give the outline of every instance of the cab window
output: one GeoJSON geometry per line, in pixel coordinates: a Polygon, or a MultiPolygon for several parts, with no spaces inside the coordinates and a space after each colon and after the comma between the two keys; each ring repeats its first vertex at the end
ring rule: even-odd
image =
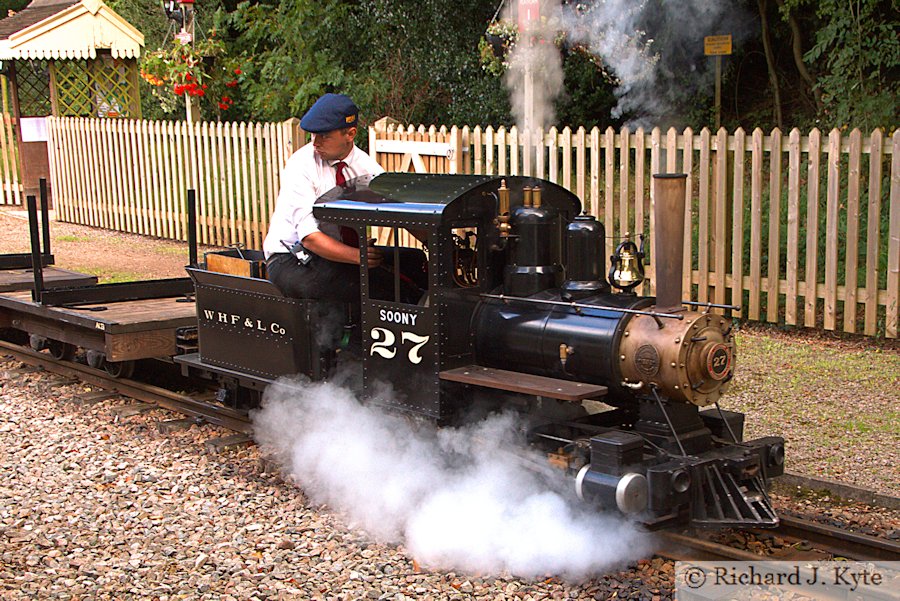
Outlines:
{"type": "Polygon", "coordinates": [[[427,298],[429,282],[428,273],[428,248],[423,241],[427,239],[427,232],[396,227],[373,227],[370,231],[370,239],[383,254],[383,263],[378,267],[368,269],[368,283],[369,299],[415,305],[420,303],[427,298]]]}

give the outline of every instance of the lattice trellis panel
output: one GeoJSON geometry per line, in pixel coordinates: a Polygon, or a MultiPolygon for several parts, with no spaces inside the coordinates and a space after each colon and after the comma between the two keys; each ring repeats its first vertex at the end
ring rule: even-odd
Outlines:
{"type": "Polygon", "coordinates": [[[24,117],[35,116],[46,116],[51,114],[51,96],[50,87],[49,60],[16,60],[15,67],[17,92],[20,115],[24,117]]]}
{"type": "Polygon", "coordinates": [[[60,60],[54,62],[57,109],[59,116],[83,116],[140,118],[140,113],[136,74],[136,61],[132,59],[119,59],[106,55],[102,55],[92,60],[60,60]]]}

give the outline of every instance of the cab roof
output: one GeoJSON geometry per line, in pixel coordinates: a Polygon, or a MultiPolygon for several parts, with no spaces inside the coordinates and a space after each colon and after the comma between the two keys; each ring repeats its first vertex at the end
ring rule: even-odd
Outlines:
{"type": "Polygon", "coordinates": [[[571,219],[580,212],[581,203],[573,193],[548,181],[518,176],[486,176],[402,173],[385,173],[374,177],[364,176],[351,180],[343,187],[335,187],[318,199],[313,210],[315,218],[327,221],[394,224],[432,222],[492,215],[496,212],[496,192],[503,179],[511,191],[511,205],[517,206],[523,186],[538,186],[542,188],[543,203],[554,207],[571,219]]]}

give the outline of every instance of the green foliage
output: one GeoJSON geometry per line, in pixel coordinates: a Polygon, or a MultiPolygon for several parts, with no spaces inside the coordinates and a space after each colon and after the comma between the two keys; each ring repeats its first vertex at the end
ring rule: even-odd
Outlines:
{"type": "Polygon", "coordinates": [[[0,15],[4,18],[6,17],[9,11],[19,12],[29,4],[30,0],[0,0],[0,15]]]}
{"type": "Polygon", "coordinates": [[[361,108],[364,121],[388,115],[403,122],[442,123],[456,118],[493,120],[501,111],[485,106],[485,98],[472,90],[483,91],[488,78],[479,68],[476,46],[490,17],[491,7],[476,0],[448,3],[437,0],[387,0],[376,3],[343,2],[335,0],[286,0],[282,2],[240,3],[235,11],[223,15],[223,21],[236,33],[239,49],[254,57],[252,69],[249,65],[245,109],[256,118],[278,120],[300,115],[324,92],[349,93],[361,108]]]}
{"type": "Polygon", "coordinates": [[[557,122],[561,125],[568,125],[574,127],[583,126],[587,129],[619,124],[612,121],[609,115],[618,102],[614,94],[614,83],[597,58],[581,48],[571,48],[563,52],[564,92],[556,102],[557,122]]]}
{"type": "MultiPolygon", "coordinates": [[[[822,95],[824,113],[821,117],[824,127],[859,127],[867,131],[883,126],[889,131],[898,124],[897,97],[900,92],[900,42],[895,0],[858,0],[852,3],[841,0],[819,0],[813,4],[821,21],[815,32],[814,45],[803,57],[806,62],[818,68],[817,86],[822,95]]],[[[792,0],[787,6],[795,8],[809,3],[809,0],[792,0]]]]}
{"type": "MultiPolygon", "coordinates": [[[[509,99],[501,81],[502,59],[496,59],[484,34],[490,30],[496,4],[475,0],[381,0],[372,3],[355,0],[207,0],[196,5],[200,40],[212,29],[217,29],[229,56],[246,56],[242,93],[228,113],[228,119],[280,120],[301,115],[320,94],[331,91],[349,93],[361,107],[364,124],[385,115],[411,123],[510,125],[509,99]]],[[[801,27],[801,47],[824,108],[817,126],[883,127],[890,132],[897,124],[898,66],[900,62],[900,46],[893,0],[786,0],[768,3],[772,13],[780,6],[783,16],[792,15],[801,27]]],[[[736,36],[736,54],[725,61],[723,119],[725,125],[772,126],[771,102],[764,90],[767,76],[756,31],[754,40],[736,36]]],[[[678,46],[680,39],[665,20],[652,31],[656,46],[666,49],[664,77],[656,92],[666,103],[685,109],[666,115],[674,120],[654,125],[710,124],[711,87],[697,85],[695,48],[678,46]]],[[[565,89],[557,102],[557,125],[619,125],[610,116],[613,86],[597,61],[575,48],[564,48],[565,89]]],[[[785,122],[804,126],[812,121],[816,105],[792,64],[792,33],[786,22],[769,19],[778,66],[785,122]]],[[[147,51],[158,48],[173,32],[157,0],[109,0],[110,6],[145,34],[147,51]]],[[[164,116],[147,83],[141,85],[144,117],[180,117],[181,100],[164,116]]],[[[733,13],[757,13],[755,0],[743,0],[733,13]]],[[[651,6],[646,17],[662,14],[651,6]]]]}

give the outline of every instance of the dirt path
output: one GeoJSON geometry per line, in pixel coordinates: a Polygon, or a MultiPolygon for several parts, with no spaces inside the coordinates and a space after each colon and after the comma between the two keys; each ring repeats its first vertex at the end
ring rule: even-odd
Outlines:
{"type": "MultiPolygon", "coordinates": [[[[188,248],[186,243],[58,222],[51,220],[51,251],[55,257],[57,267],[95,275],[100,278],[101,283],[185,276],[184,266],[188,263],[188,248]]],[[[30,252],[29,231],[27,213],[18,207],[0,207],[0,253],[30,252]]]]}

